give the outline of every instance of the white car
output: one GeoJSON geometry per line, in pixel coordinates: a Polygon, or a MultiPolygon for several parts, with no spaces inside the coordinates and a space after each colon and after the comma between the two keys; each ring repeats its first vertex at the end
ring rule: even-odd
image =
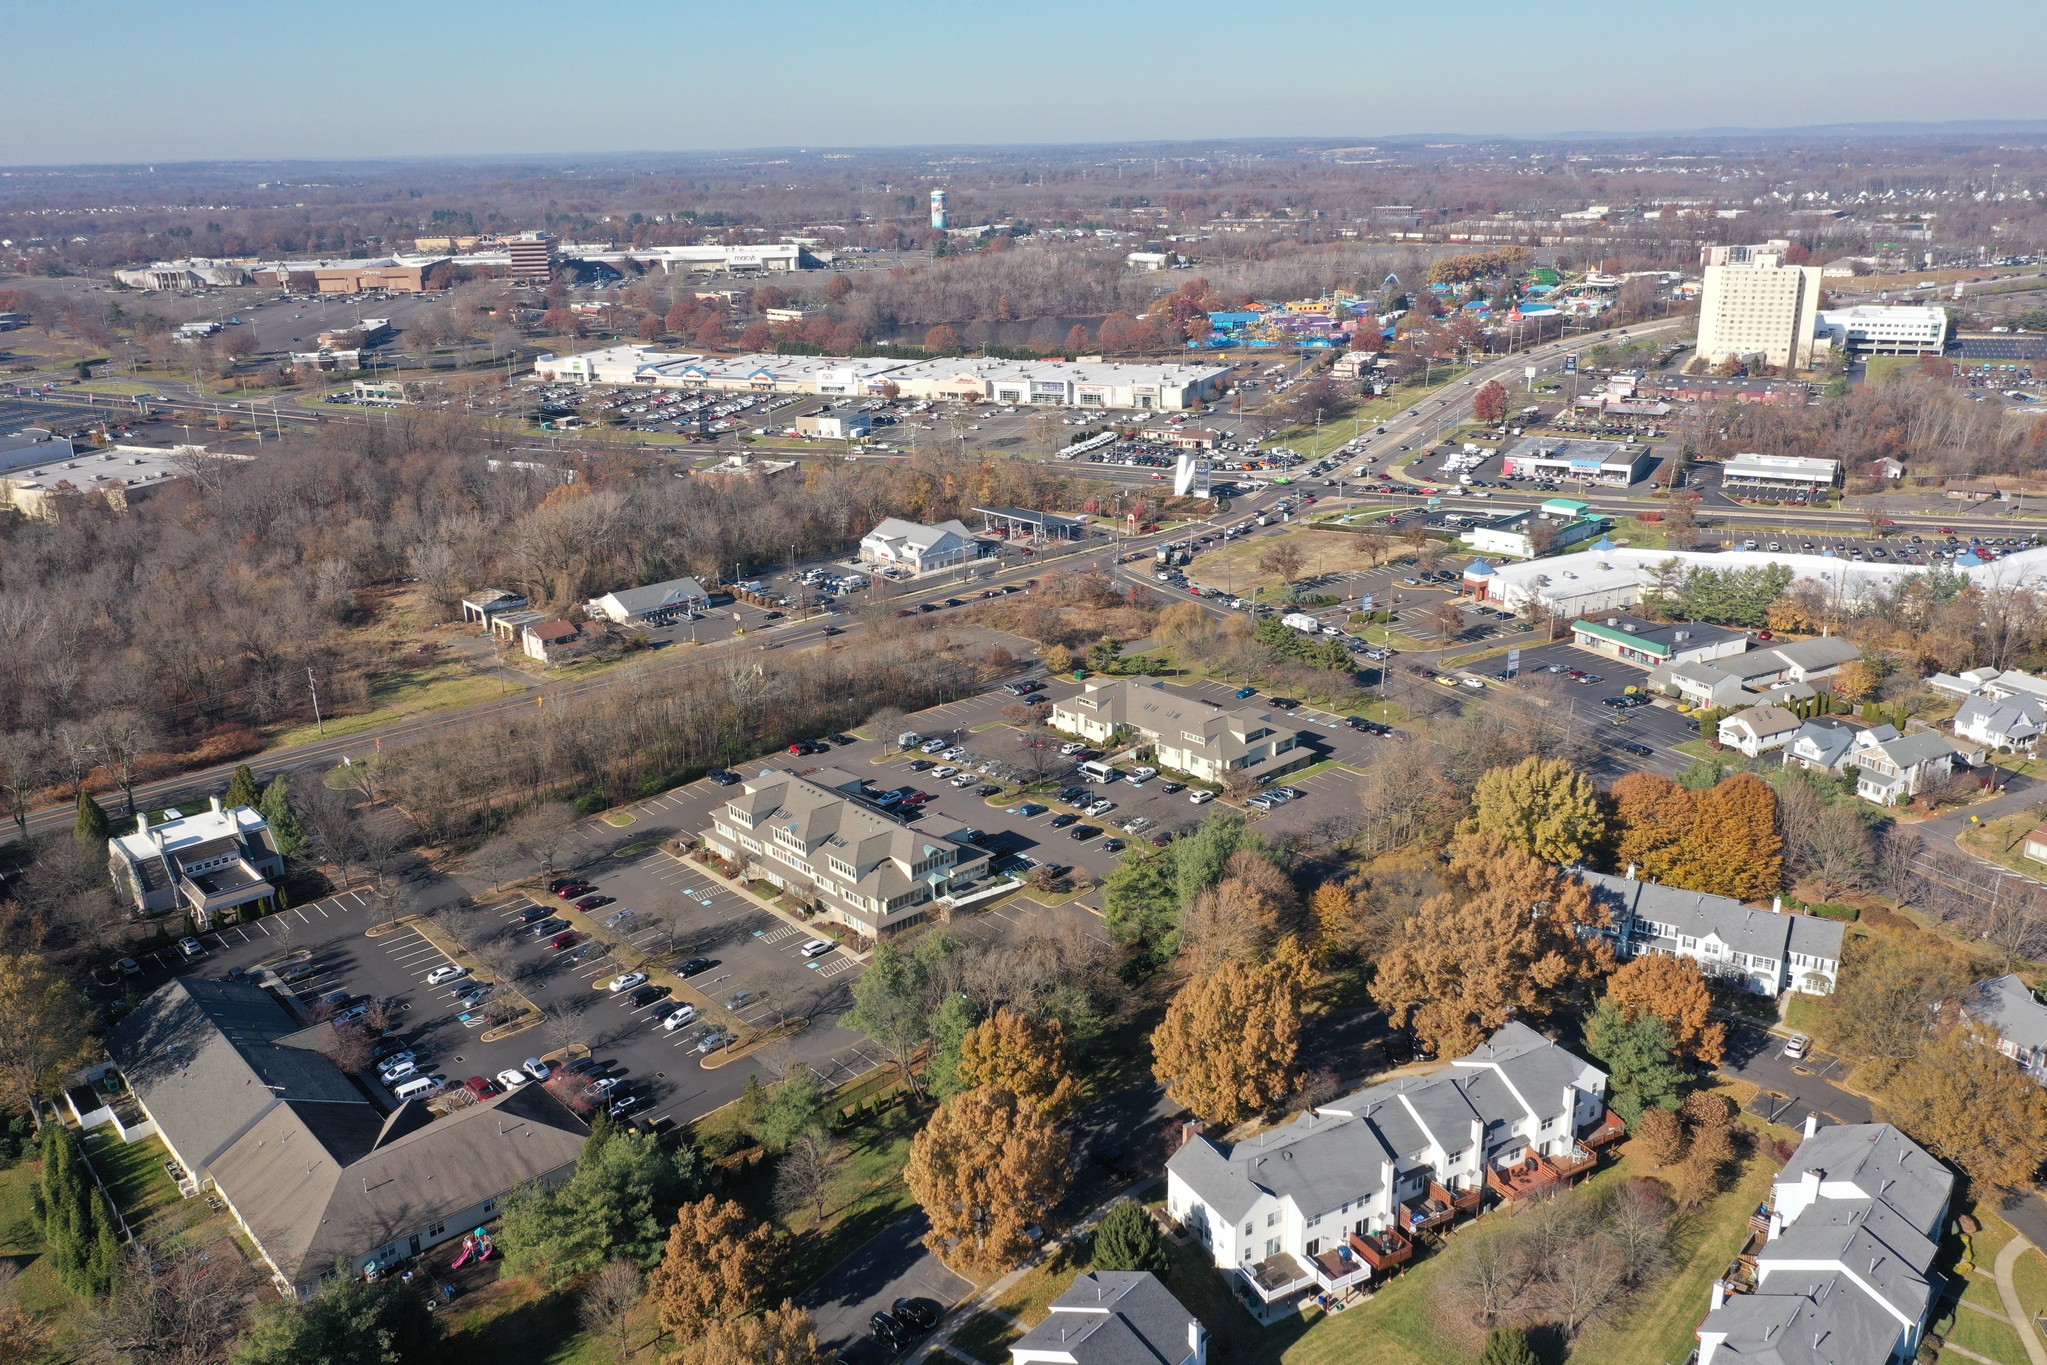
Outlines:
{"type": "Polygon", "coordinates": [[[497,1073],[496,1080],[507,1092],[517,1089],[527,1083],[531,1078],[522,1070],[515,1068],[508,1068],[497,1073]]]}
{"type": "Polygon", "coordinates": [[[805,943],[801,949],[801,955],[805,958],[815,958],[831,951],[837,944],[832,940],[814,939],[805,943]]]}
{"type": "Polygon", "coordinates": [[[930,775],[933,780],[945,780],[958,774],[960,770],[955,766],[948,764],[939,767],[933,770],[930,775]]]}
{"type": "Polygon", "coordinates": [[[179,952],[188,960],[197,958],[205,952],[204,945],[196,938],[190,936],[179,939],[177,946],[179,952]]]}
{"type": "Polygon", "coordinates": [[[552,1072],[552,1067],[548,1062],[536,1057],[530,1057],[523,1062],[523,1069],[533,1080],[544,1081],[548,1079],[552,1072]]]}
{"type": "Polygon", "coordinates": [[[611,993],[618,993],[630,990],[646,983],[649,979],[647,973],[634,971],[622,974],[610,980],[607,987],[611,993]]]}
{"type": "Polygon", "coordinates": [[[416,1061],[410,1058],[392,1058],[379,1070],[379,1078],[387,1087],[418,1072],[416,1061]]]}
{"type": "Polygon", "coordinates": [[[1196,789],[1189,794],[1190,803],[1199,806],[1212,801],[1215,797],[1215,792],[1203,789],[1196,789]]]}
{"type": "Polygon", "coordinates": [[[681,1029],[695,1020],[699,1016],[695,1006],[685,1003],[680,1005],[661,1022],[662,1030],[671,1032],[681,1029]]]}
{"type": "Polygon", "coordinates": [[[468,976],[469,968],[455,964],[446,964],[430,972],[426,979],[428,985],[435,986],[468,976]]]}

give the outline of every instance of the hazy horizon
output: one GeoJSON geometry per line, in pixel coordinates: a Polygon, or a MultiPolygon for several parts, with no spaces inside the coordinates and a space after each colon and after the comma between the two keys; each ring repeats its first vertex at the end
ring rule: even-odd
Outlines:
{"type": "Polygon", "coordinates": [[[4,164],[43,167],[234,161],[308,161],[648,155],[786,150],[1173,143],[1210,140],[1689,136],[1833,125],[2026,121],[2047,118],[2047,94],[2032,57],[2047,34],[2047,5],[1987,0],[1945,25],[1899,0],[1807,5],[1795,27],[1702,22],[1692,12],[1642,10],[1615,0],[1574,0],[1542,17],[1507,0],[1474,0],[1451,15],[1316,5],[1261,10],[1206,1],[1129,0],[1113,7],[1049,0],[1026,10],[965,10],[908,0],[847,12],[805,3],[770,10],[681,6],[622,19],[569,18],[575,11],[531,0],[416,7],[368,0],[342,13],[222,0],[171,11],[136,0],[105,0],[82,31],[78,11],[47,5],[10,17],[14,65],[0,107],[11,134],[4,164]]]}

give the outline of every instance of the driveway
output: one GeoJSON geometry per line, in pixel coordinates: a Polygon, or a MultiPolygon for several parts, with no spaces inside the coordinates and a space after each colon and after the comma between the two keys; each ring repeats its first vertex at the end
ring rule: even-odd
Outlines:
{"type": "Polygon", "coordinates": [[[888,1308],[897,1297],[929,1298],[949,1310],[975,1289],[971,1283],[950,1271],[921,1244],[930,1225],[921,1210],[905,1215],[828,1272],[800,1303],[813,1317],[822,1344],[838,1348],[843,1365],[880,1365],[895,1356],[871,1337],[869,1323],[873,1312],[888,1308]]]}

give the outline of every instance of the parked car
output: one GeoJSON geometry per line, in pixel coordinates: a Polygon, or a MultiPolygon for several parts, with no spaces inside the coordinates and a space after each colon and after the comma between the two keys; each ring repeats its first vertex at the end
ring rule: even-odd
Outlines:
{"type": "Polygon", "coordinates": [[[1212,791],[1204,789],[1198,789],[1191,792],[1189,796],[1190,803],[1199,806],[1214,800],[1216,794],[1212,791]]]}
{"type": "Polygon", "coordinates": [[[528,1057],[523,1064],[524,1071],[535,1081],[546,1081],[552,1073],[553,1069],[551,1064],[542,1059],[535,1057],[528,1057]]]}
{"type": "Polygon", "coordinates": [[[542,920],[530,926],[528,930],[529,936],[536,938],[550,937],[572,927],[566,920],[556,917],[542,920]]]}
{"type": "Polygon", "coordinates": [[[695,1049],[700,1054],[710,1053],[728,1045],[736,1039],[737,1035],[724,1030],[714,1028],[701,1035],[697,1041],[695,1049]]]}
{"type": "Polygon", "coordinates": [[[615,898],[600,894],[586,897],[573,903],[575,909],[587,913],[614,903],[615,898]]]}
{"type": "Polygon", "coordinates": [[[627,999],[629,1006],[634,1009],[644,1008],[668,996],[671,992],[671,988],[665,985],[651,983],[642,986],[631,992],[627,999]]]}
{"type": "Polygon", "coordinates": [[[760,992],[748,988],[735,993],[725,1000],[725,1008],[730,1011],[737,1011],[759,1001],[762,997],[760,992]]]}
{"type": "Polygon", "coordinates": [[[508,1068],[497,1073],[496,1083],[506,1091],[514,1090],[526,1084],[532,1079],[523,1070],[516,1068],[508,1068]]]}
{"type": "Polygon", "coordinates": [[[1794,1033],[1786,1042],[1782,1054],[1785,1059],[1795,1061],[1803,1059],[1810,1048],[1810,1039],[1802,1033],[1794,1033]]]}
{"type": "Polygon", "coordinates": [[[698,1012],[693,1004],[682,1003],[675,1006],[660,1022],[664,1031],[673,1032],[688,1025],[698,1017],[698,1012]]]}
{"type": "Polygon", "coordinates": [[[833,940],[814,939],[805,943],[801,949],[801,955],[807,959],[819,957],[831,951],[839,945],[833,940]]]}
{"type": "Polygon", "coordinates": [[[193,960],[204,954],[206,948],[197,938],[188,936],[180,939],[177,944],[178,951],[187,960],[193,960]]]}
{"type": "Polygon", "coordinates": [[[649,978],[646,972],[633,971],[618,975],[608,982],[608,990],[614,994],[633,989],[647,982],[649,978]]]}
{"type": "MultiPolygon", "coordinates": [[[[586,881],[578,880],[565,886],[556,893],[559,898],[572,901],[596,891],[596,886],[586,881]]],[[[522,913],[522,919],[530,922],[535,917],[530,910],[522,913]]]]}
{"type": "Polygon", "coordinates": [[[929,1331],[938,1324],[941,1309],[929,1299],[896,1298],[890,1311],[894,1317],[922,1331],[929,1331]]]}
{"type": "Polygon", "coordinates": [[[725,786],[736,785],[742,780],[738,774],[725,769],[713,769],[707,775],[710,781],[718,785],[725,786]]]}
{"type": "Polygon", "coordinates": [[[469,971],[468,967],[450,963],[435,969],[427,975],[426,984],[430,986],[436,986],[468,976],[469,971]]]}
{"type": "Polygon", "coordinates": [[[501,1088],[492,1081],[481,1076],[472,1076],[463,1082],[464,1087],[479,1101],[488,1099],[502,1093],[501,1088]]]}

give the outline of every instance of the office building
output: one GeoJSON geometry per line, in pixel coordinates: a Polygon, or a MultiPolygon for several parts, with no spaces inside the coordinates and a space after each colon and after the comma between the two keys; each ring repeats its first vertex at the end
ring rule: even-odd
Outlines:
{"type": "Polygon", "coordinates": [[[202,932],[218,923],[252,918],[275,906],[275,889],[270,879],[283,875],[284,861],[263,815],[249,807],[225,808],[219,797],[213,797],[209,810],[186,816],[170,810],[153,823],[146,812],[137,814],[135,831],[108,839],[109,870],[116,892],[138,916],[155,916],[178,910],[202,932]]]}
{"type": "Polygon", "coordinates": [[[1811,368],[1818,322],[1818,308],[1822,273],[1819,267],[1785,265],[1782,252],[1751,247],[1745,261],[1708,265],[1704,274],[1697,351],[1699,359],[1713,366],[1731,359],[1747,364],[1763,364],[1786,370],[1803,370],[1811,368]]]}
{"type": "Polygon", "coordinates": [[[1080,694],[1054,701],[1049,724],[1094,744],[1113,744],[1119,731],[1134,736],[1137,742],[1150,747],[1157,767],[1212,783],[1265,782],[1316,760],[1316,752],[1302,745],[1300,731],[1251,706],[1225,710],[1205,700],[1176,693],[1159,681],[1090,681],[1080,694]]]}
{"type": "Polygon", "coordinates": [[[772,770],[749,780],[712,813],[712,827],[702,832],[706,847],[744,872],[814,902],[822,916],[872,940],[922,922],[932,904],[976,883],[988,874],[991,854],[969,841],[977,832],[956,821],[929,813],[913,826],[886,814],[867,794],[867,783],[845,771],[826,767],[802,776],[772,770]]]}
{"type": "Polygon", "coordinates": [[[1847,308],[1823,310],[1819,314],[1818,324],[1821,335],[1837,348],[1854,355],[1939,355],[1944,349],[1948,327],[1948,312],[1941,307],[1901,305],[1882,306],[1860,305],[1847,308]]]}
{"type": "Polygon", "coordinates": [[[535,231],[521,233],[507,243],[509,258],[509,275],[514,282],[544,284],[551,278],[555,257],[555,241],[551,234],[535,231]]]}

